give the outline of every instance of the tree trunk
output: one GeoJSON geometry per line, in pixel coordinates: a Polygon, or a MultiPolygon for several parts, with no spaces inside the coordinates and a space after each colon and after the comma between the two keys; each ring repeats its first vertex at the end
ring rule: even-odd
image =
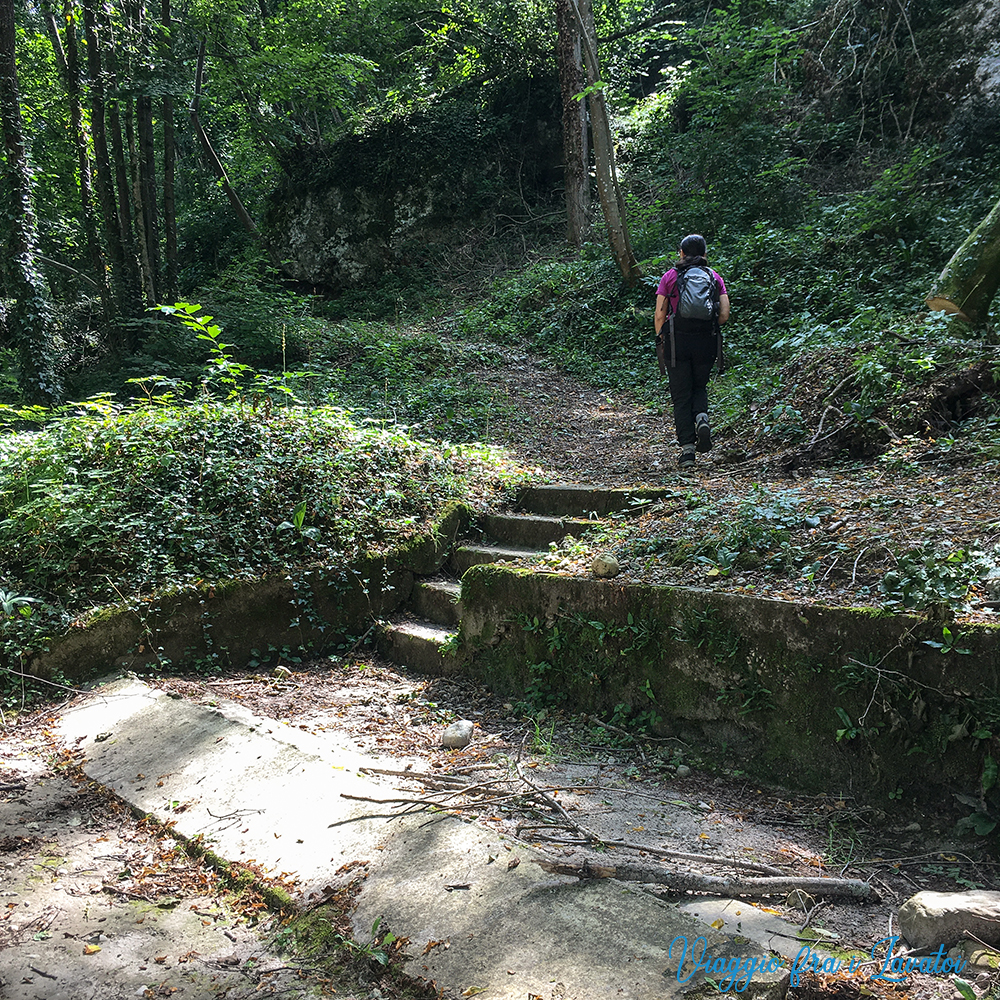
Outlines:
{"type": "Polygon", "coordinates": [[[928,308],[954,314],[974,326],[985,324],[992,301],[1000,285],[1000,201],[957,250],[941,273],[926,300],[928,308]]]}
{"type": "Polygon", "coordinates": [[[158,296],[159,276],[161,267],[159,245],[159,223],[157,210],[154,131],[153,126],[153,102],[149,96],[141,96],[137,103],[137,121],[139,148],[139,176],[140,198],[145,239],[145,258],[148,263],[149,273],[147,281],[150,304],[156,303],[158,296]]]}
{"type": "Polygon", "coordinates": [[[99,238],[95,214],[89,140],[84,121],[81,97],[81,77],[77,41],[77,25],[75,13],[68,2],[64,10],[65,46],[54,14],[47,1],[44,5],[46,21],[69,101],[71,128],[76,149],[79,174],[79,190],[83,225],[88,255],[99,289],[106,316],[114,316],[114,308],[107,279],[106,266],[99,238]]]}
{"type": "Polygon", "coordinates": [[[209,163],[218,178],[238,217],[244,227],[267,254],[270,261],[276,268],[280,268],[280,262],[275,252],[261,233],[233,187],[224,168],[199,120],[199,107],[203,83],[206,43],[203,39],[200,47],[196,70],[195,89],[190,109],[190,119],[195,132],[199,139],[209,163]]]}
{"type": "MultiPolygon", "coordinates": [[[[163,226],[165,241],[165,269],[163,295],[166,303],[175,303],[179,297],[179,272],[176,223],[175,179],[176,150],[175,145],[174,102],[172,94],[164,93],[162,103],[163,131],[163,226]]],[[[161,0],[161,20],[165,62],[169,63],[172,55],[170,0],[161,0]]]]}
{"type": "Polygon", "coordinates": [[[612,137],[603,91],[596,87],[600,80],[593,15],[590,0],[569,0],[580,26],[588,86],[597,88],[590,91],[588,98],[599,195],[613,253],[627,285],[633,287],[642,273],[632,249],[625,214],[624,204],[617,178],[612,137]]]}
{"type": "MultiPolygon", "coordinates": [[[[125,127],[131,127],[133,115],[132,98],[121,99],[117,96],[106,102],[107,126],[110,137],[117,197],[118,217],[123,252],[124,278],[123,290],[126,296],[128,316],[137,317],[143,314],[142,285],[138,248],[134,229],[130,178],[126,150],[125,127]]],[[[106,20],[104,25],[108,44],[106,50],[109,88],[113,94],[118,94],[117,48],[110,23],[106,20]]],[[[125,336],[125,347],[131,353],[139,345],[135,327],[128,327],[125,336]]]]}
{"type": "Polygon", "coordinates": [[[583,91],[585,83],[582,65],[582,51],[579,25],[568,0],[556,0],[557,40],[556,54],[561,89],[565,196],[567,211],[567,240],[571,245],[579,247],[590,233],[590,207],[589,151],[587,137],[586,103],[576,96],[583,91]]]}
{"type": "Polygon", "coordinates": [[[3,262],[7,286],[15,301],[6,321],[11,339],[17,346],[20,360],[20,387],[29,402],[51,405],[60,401],[61,389],[55,374],[54,355],[54,320],[48,286],[36,263],[38,252],[37,222],[32,205],[31,176],[24,143],[15,54],[15,23],[14,0],[0,0],[0,117],[6,158],[0,166],[0,201],[7,200],[0,214],[5,246],[3,262]]]}
{"type": "Polygon", "coordinates": [[[101,211],[102,229],[110,272],[112,295],[106,303],[106,319],[113,328],[120,330],[120,319],[130,317],[124,285],[125,263],[115,198],[114,181],[107,139],[104,77],[97,31],[96,0],[82,0],[90,89],[91,127],[94,149],[94,179],[101,211]]]}

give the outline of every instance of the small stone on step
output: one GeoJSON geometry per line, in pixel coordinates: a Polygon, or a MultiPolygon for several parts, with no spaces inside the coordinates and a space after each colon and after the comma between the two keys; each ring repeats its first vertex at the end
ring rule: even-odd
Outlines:
{"type": "Polygon", "coordinates": [[[679,778],[685,778],[691,775],[691,769],[688,765],[681,764],[676,767],[676,776],[679,778]]]}
{"type": "Polygon", "coordinates": [[[473,722],[466,720],[459,720],[446,728],[440,741],[443,747],[461,749],[471,744],[474,726],[473,722]]]}
{"type": "Polygon", "coordinates": [[[609,553],[600,553],[594,559],[592,565],[592,571],[595,576],[601,578],[608,578],[616,576],[621,570],[620,565],[615,556],[609,553]]]}

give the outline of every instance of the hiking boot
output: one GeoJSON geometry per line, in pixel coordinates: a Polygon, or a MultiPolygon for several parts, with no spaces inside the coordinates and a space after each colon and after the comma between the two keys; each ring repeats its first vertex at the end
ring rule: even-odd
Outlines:
{"type": "Polygon", "coordinates": [[[707,413],[698,413],[695,418],[695,427],[697,439],[697,451],[702,453],[710,451],[712,447],[712,443],[710,423],[707,413]]]}
{"type": "Polygon", "coordinates": [[[696,463],[695,451],[684,449],[678,457],[678,465],[679,469],[684,470],[693,468],[696,463]]]}

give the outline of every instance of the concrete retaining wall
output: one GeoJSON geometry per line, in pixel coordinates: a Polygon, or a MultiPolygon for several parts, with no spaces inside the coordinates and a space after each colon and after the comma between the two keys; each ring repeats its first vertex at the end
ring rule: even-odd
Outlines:
{"type": "Polygon", "coordinates": [[[164,666],[242,667],[253,660],[267,661],[284,649],[320,651],[335,647],[345,636],[363,631],[373,618],[386,615],[409,598],[415,575],[432,573],[441,567],[460,529],[471,517],[465,505],[449,505],[433,529],[384,556],[368,556],[348,565],[333,566],[316,564],[256,581],[232,581],[166,593],[101,610],[25,657],[25,670],[41,677],[61,676],[78,683],[110,672],[164,666]]]}
{"type": "Polygon", "coordinates": [[[657,734],[677,737],[721,764],[757,778],[885,806],[900,801],[954,805],[953,792],[979,797],[984,770],[989,785],[989,759],[1000,755],[1000,627],[950,627],[967,653],[937,651],[924,641],[942,641],[942,623],[911,615],[891,615],[875,610],[803,605],[695,589],[642,586],[529,572],[494,565],[473,567],[462,579],[463,632],[469,670],[514,700],[530,691],[533,703],[597,712],[646,724],[657,734]]]}

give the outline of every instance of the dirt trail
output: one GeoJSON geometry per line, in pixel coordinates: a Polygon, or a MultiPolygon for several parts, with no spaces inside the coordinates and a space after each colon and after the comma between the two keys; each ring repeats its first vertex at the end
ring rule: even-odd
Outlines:
{"type": "MultiPolygon", "coordinates": [[[[874,904],[829,901],[808,913],[810,927],[824,944],[866,952],[890,931],[896,907],[918,888],[953,889],[972,883],[997,888],[996,867],[971,844],[955,843],[943,818],[890,826],[885,817],[835,794],[808,798],[743,780],[736,761],[702,761],[695,748],[677,741],[634,743],[626,735],[566,717],[529,718],[470,682],[413,676],[373,660],[323,660],[293,666],[291,678],[251,674],[163,679],[158,684],[176,695],[209,704],[232,699],[249,709],[314,733],[345,732],[361,751],[396,760],[403,775],[391,780],[407,795],[425,795],[433,782],[404,775],[440,775],[455,767],[495,765],[504,774],[514,759],[539,787],[552,788],[569,814],[605,837],[696,854],[702,861],[669,861],[677,871],[725,872],[715,864],[726,857],[762,862],[805,877],[825,873],[872,880],[882,899],[874,904]],[[442,750],[439,739],[446,724],[459,716],[476,722],[475,740],[465,751],[442,750]]],[[[177,852],[168,832],[149,829],[105,796],[75,779],[71,748],[55,748],[45,732],[45,714],[6,732],[1,748],[4,782],[26,786],[6,790],[1,807],[5,908],[0,917],[0,996],[13,1000],[55,996],[49,976],[69,960],[82,968],[73,999],[167,995],[175,989],[197,997],[301,996],[321,979],[274,950],[274,924],[254,925],[254,903],[228,904],[212,872],[177,852]]],[[[508,802],[498,806],[471,800],[463,811],[511,838],[542,845],[556,861],[578,857],[584,847],[572,829],[550,826],[552,816],[508,802]]],[[[394,996],[391,980],[375,978],[359,986],[340,981],[338,996],[394,996]]],[[[926,976],[909,984],[907,996],[953,997],[951,984],[926,976]]],[[[808,916],[775,897],[746,903],[802,925],[808,916]]],[[[608,852],[610,862],[626,860],[628,851],[608,852]]]]}
{"type": "MultiPolygon", "coordinates": [[[[788,470],[788,449],[766,432],[768,417],[762,411],[751,425],[716,433],[713,450],[700,456],[695,471],[679,472],[668,398],[659,414],[624,390],[604,392],[570,378],[536,355],[513,354],[502,378],[514,413],[494,422],[490,437],[551,480],[599,486],[643,485],[675,488],[676,497],[599,541],[605,548],[618,546],[625,579],[645,583],[700,586],[792,600],[866,606],[884,600],[882,582],[887,572],[898,573],[903,588],[912,577],[932,595],[950,585],[951,557],[993,568],[994,579],[974,587],[958,621],[996,623],[1000,618],[1000,514],[996,502],[1000,466],[986,437],[935,437],[933,433],[896,439],[877,460],[788,470]],[[714,571],[711,561],[674,558],[669,546],[646,552],[650,541],[680,539],[698,549],[710,542],[709,559],[720,544],[736,562],[714,571]],[[944,567],[928,568],[922,561],[929,554],[944,567]]],[[[554,556],[561,572],[588,574],[594,550],[578,547],[554,556]]],[[[802,373],[795,388],[802,392],[810,379],[835,376],[825,370],[802,373]]],[[[822,397],[819,385],[810,387],[811,396],[822,397]]]]}
{"type": "MultiPolygon", "coordinates": [[[[469,682],[416,677],[369,658],[290,664],[294,675],[285,681],[244,672],[216,678],[165,678],[158,683],[180,696],[208,702],[226,699],[315,733],[346,730],[361,750],[397,758],[401,769],[430,775],[462,762],[507,766],[516,758],[539,785],[560,789],[566,809],[606,836],[703,855],[706,865],[722,857],[750,857],[806,877],[822,872],[871,880],[882,897],[878,904],[824,903],[805,915],[776,898],[762,901],[766,912],[796,920],[838,947],[869,951],[873,942],[894,932],[893,913],[917,889],[1000,888],[997,868],[975,841],[955,841],[947,816],[895,822],[838,794],[807,798],[745,781],[738,760],[702,760],[696,747],[676,741],[635,743],[625,734],[556,716],[529,718],[469,682]],[[476,740],[461,754],[440,749],[441,729],[458,716],[476,722],[476,740]]],[[[51,970],[72,958],[81,970],[71,1000],[167,996],[178,990],[195,997],[304,996],[308,989],[334,988],[275,948],[274,922],[255,925],[256,901],[231,906],[212,872],[176,851],[168,832],[147,827],[77,776],[71,747],[57,747],[47,733],[50,708],[5,726],[0,743],[0,868],[4,901],[0,917],[0,998],[56,1000],[51,970]]],[[[691,477],[677,474],[670,421],[622,394],[593,390],[526,356],[514,357],[504,387],[518,416],[494,427],[494,435],[527,464],[543,465],[552,479],[608,485],[676,483],[680,491],[702,490],[732,505],[767,477],[766,468],[724,466],[724,440],[691,477]]],[[[869,496],[875,479],[896,497],[832,529],[850,534],[844,566],[865,546],[866,532],[917,528],[960,498],[962,514],[946,526],[956,535],[969,523],[981,534],[996,530],[995,496],[974,472],[957,466],[920,485],[869,467],[805,480],[780,477],[781,487],[869,496]],[[908,521],[900,516],[901,504],[924,505],[927,513],[908,521]]],[[[524,829],[540,819],[510,803],[496,810],[469,806],[469,812],[513,838],[520,833],[563,859],[583,849],[572,829],[524,829]]],[[[400,985],[380,972],[355,970],[337,982],[338,996],[396,996],[400,985]]],[[[906,996],[954,997],[951,984],[926,977],[909,983],[906,996]]],[[[400,776],[398,786],[417,796],[426,784],[400,776]]],[[[696,862],[675,861],[679,870],[719,871],[696,862]]],[[[745,587],[736,575],[714,584],[745,587]]],[[[811,996],[839,995],[813,984],[811,996]]]]}

